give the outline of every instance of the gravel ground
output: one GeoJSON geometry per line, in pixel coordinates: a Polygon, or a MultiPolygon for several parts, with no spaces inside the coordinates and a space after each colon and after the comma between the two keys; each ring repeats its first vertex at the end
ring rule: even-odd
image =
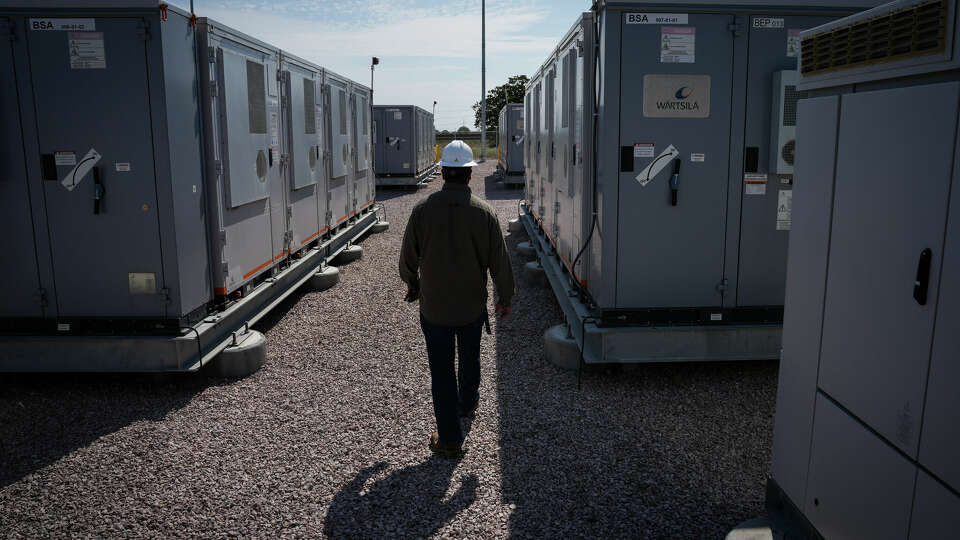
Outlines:
{"type": "MultiPolygon", "coordinates": [[[[225,381],[204,376],[0,375],[0,537],[222,536],[447,537],[597,537],[720,538],[737,523],[760,514],[769,464],[777,370],[774,362],[638,366],[586,372],[579,391],[575,375],[555,369],[542,358],[541,334],[562,319],[549,290],[519,286],[512,315],[483,338],[481,404],[468,436],[466,456],[460,462],[432,457],[425,443],[434,426],[424,345],[414,306],[405,304],[396,266],[405,221],[414,202],[438,188],[439,181],[417,191],[380,192],[392,225],[388,232],[364,240],[365,258],[342,269],[342,284],[328,291],[298,293],[258,326],[268,337],[268,364],[243,380],[225,381]]],[[[490,162],[475,173],[474,192],[492,202],[504,224],[516,214],[518,191],[505,191],[485,176],[493,169],[490,162]]],[[[511,249],[524,238],[508,236],[511,249]]]]}

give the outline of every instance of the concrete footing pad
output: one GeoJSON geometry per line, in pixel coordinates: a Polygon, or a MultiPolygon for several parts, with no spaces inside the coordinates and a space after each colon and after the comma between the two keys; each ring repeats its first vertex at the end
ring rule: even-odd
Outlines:
{"type": "Polygon", "coordinates": [[[257,371],[266,361],[266,339],[260,332],[253,330],[248,330],[238,341],[236,345],[231,345],[224,349],[207,367],[208,373],[221,377],[235,378],[244,377],[257,371]]]}
{"type": "Polygon", "coordinates": [[[334,266],[325,266],[316,272],[309,281],[310,288],[315,291],[322,291],[330,288],[334,286],[339,282],[340,276],[340,272],[338,268],[334,266]]]}
{"type": "Polygon", "coordinates": [[[725,540],[783,540],[784,534],[775,534],[773,530],[773,524],[769,518],[765,517],[760,517],[742,523],[728,533],[725,540]]]}
{"type": "Polygon", "coordinates": [[[356,245],[352,245],[347,247],[343,250],[333,259],[332,264],[337,265],[343,265],[361,259],[363,255],[363,250],[362,246],[356,245]]]}
{"type": "Polygon", "coordinates": [[[523,274],[524,278],[527,282],[535,285],[544,286],[548,285],[547,277],[543,268],[538,261],[532,261],[525,264],[523,270],[523,274]]]}
{"type": "Polygon", "coordinates": [[[529,242],[519,242],[516,247],[517,253],[522,257],[529,259],[536,258],[536,251],[533,245],[529,242]]]}
{"type": "Polygon", "coordinates": [[[523,226],[519,218],[515,218],[508,221],[508,231],[512,233],[519,232],[524,230],[523,226]]]}
{"type": "Polygon", "coordinates": [[[379,221],[371,226],[370,233],[381,233],[387,231],[389,228],[389,222],[383,221],[379,221]]]}
{"type": "Polygon", "coordinates": [[[544,353],[547,360],[552,364],[562,369],[569,370],[574,370],[579,367],[580,359],[580,353],[576,343],[573,338],[569,333],[566,324],[561,324],[549,328],[544,334],[544,353]]]}

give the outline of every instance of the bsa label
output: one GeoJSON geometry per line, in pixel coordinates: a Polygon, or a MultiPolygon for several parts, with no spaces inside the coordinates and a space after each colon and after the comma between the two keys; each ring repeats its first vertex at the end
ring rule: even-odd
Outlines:
{"type": "Polygon", "coordinates": [[[664,13],[628,13],[626,16],[626,24],[652,24],[656,25],[663,24],[688,24],[688,14],[664,13]]]}
{"type": "Polygon", "coordinates": [[[49,18],[39,19],[31,18],[29,24],[30,31],[91,31],[95,30],[95,19],[89,18],[80,19],[76,18],[49,18]]]}

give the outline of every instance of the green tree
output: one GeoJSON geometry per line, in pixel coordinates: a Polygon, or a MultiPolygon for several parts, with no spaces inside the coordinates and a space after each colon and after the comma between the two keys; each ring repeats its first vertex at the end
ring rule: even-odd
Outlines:
{"type": "Polygon", "coordinates": [[[459,133],[468,133],[470,132],[470,128],[466,126],[462,126],[458,128],[456,132],[459,133]]]}
{"type": "MultiPolygon", "coordinates": [[[[488,91],[486,98],[487,112],[486,121],[488,133],[497,134],[499,114],[504,105],[508,103],[523,103],[525,88],[530,79],[525,75],[510,76],[507,83],[496,87],[488,91]]],[[[472,106],[475,113],[475,127],[480,128],[482,120],[482,102],[477,102],[472,106]]]]}

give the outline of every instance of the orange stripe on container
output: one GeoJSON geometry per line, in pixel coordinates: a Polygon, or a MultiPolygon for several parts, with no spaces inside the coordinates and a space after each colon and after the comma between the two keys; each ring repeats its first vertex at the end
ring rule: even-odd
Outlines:
{"type": "Polygon", "coordinates": [[[337,220],[337,224],[338,224],[347,219],[348,219],[349,216],[345,216],[337,220]]]}
{"type": "Polygon", "coordinates": [[[273,260],[275,261],[283,258],[291,252],[288,251],[284,251],[275,256],[273,260]]]}
{"type": "Polygon", "coordinates": [[[269,265],[274,261],[272,259],[265,262],[247,273],[243,274],[243,279],[246,279],[255,274],[269,265]]]}
{"type": "Polygon", "coordinates": [[[318,236],[320,234],[319,232],[315,232],[304,240],[302,242],[301,240],[301,245],[305,244],[310,241],[314,238],[318,236]]]}
{"type": "Polygon", "coordinates": [[[329,227],[326,227],[322,229],[319,232],[319,233],[323,233],[329,230],[329,227]]]}
{"type": "Polygon", "coordinates": [[[215,293],[221,295],[226,295],[227,293],[227,289],[225,288],[215,288],[215,293]]]}

